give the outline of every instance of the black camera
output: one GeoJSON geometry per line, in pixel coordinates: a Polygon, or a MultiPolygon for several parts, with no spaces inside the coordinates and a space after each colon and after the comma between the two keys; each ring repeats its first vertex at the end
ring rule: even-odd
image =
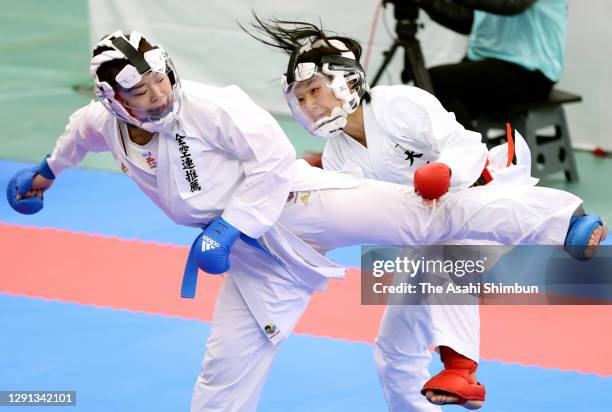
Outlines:
{"type": "Polygon", "coordinates": [[[417,20],[419,12],[419,7],[411,0],[383,0],[383,5],[391,3],[394,7],[394,17],[398,20],[417,20]]]}

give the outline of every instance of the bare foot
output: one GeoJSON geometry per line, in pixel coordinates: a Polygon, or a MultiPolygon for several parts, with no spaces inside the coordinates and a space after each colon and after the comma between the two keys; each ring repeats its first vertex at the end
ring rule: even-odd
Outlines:
{"type": "Polygon", "coordinates": [[[17,193],[15,196],[15,199],[18,200],[24,199],[36,196],[37,197],[42,198],[43,194],[43,191],[41,190],[31,190],[27,192],[23,195],[23,196],[17,193]]]}
{"type": "Polygon", "coordinates": [[[604,226],[598,226],[592,233],[590,237],[586,248],[584,254],[586,258],[590,258],[594,256],[596,252],[598,246],[600,242],[606,239],[608,232],[608,227],[605,223],[604,226]]]}

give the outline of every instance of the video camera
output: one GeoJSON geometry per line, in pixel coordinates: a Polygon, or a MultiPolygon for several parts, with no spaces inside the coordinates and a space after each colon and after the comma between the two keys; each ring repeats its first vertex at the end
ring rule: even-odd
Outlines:
{"type": "Polygon", "coordinates": [[[398,20],[417,20],[419,12],[419,7],[415,4],[413,0],[383,0],[383,7],[390,3],[394,5],[394,17],[398,20]]]}

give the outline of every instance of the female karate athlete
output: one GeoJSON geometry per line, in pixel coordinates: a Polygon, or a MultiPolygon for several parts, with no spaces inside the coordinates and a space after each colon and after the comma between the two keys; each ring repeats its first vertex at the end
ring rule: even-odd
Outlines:
{"type": "MultiPolygon", "coordinates": [[[[524,206],[534,214],[539,214],[542,201],[558,202],[558,193],[547,191],[538,196],[539,188],[531,187],[538,182],[530,176],[530,153],[525,141],[518,134],[516,144],[517,165],[512,165],[508,145],[495,148],[489,154],[479,134],[464,129],[433,95],[421,89],[402,85],[368,88],[366,76],[359,62],[361,47],[355,39],[336,36],[328,37],[322,29],[309,23],[273,21],[265,22],[255,16],[256,22],[253,26],[259,34],[251,34],[259,41],[287,52],[290,56],[283,82],[284,95],[295,118],[309,133],[327,140],[322,157],[322,167],[327,170],[344,171],[357,170],[368,178],[413,186],[428,201],[439,198],[446,192],[471,191],[475,196],[486,195],[486,188],[467,189],[472,186],[503,187],[511,193],[518,186],[535,194],[526,198],[524,206]]],[[[391,411],[441,411],[436,405],[454,403],[473,409],[481,407],[485,398],[484,386],[476,381],[476,372],[479,355],[479,307],[474,305],[389,305],[385,312],[375,347],[375,360],[386,400],[391,411]],[[432,344],[440,354],[446,369],[430,380],[428,368],[431,358],[429,348],[432,344]]],[[[591,221],[589,232],[590,242],[596,244],[605,234],[605,227],[596,215],[583,218],[591,221]]],[[[493,228],[498,215],[513,214],[515,210],[499,208],[495,213],[480,217],[490,221],[493,228]]],[[[470,243],[481,244],[487,239],[478,235],[470,243]]]]}
{"type": "Polygon", "coordinates": [[[342,278],[346,270],[322,256],[319,252],[352,244],[424,244],[481,236],[505,243],[562,244],[568,232],[585,251],[589,243],[582,218],[572,217],[582,201],[573,195],[555,191],[556,202],[543,204],[540,214],[522,206],[530,192],[498,193],[494,200],[458,192],[432,210],[411,190],[402,185],[364,179],[344,173],[322,171],[296,159],[294,149],[273,117],[255,104],[236,86],[218,88],[181,80],[163,48],[150,44],[136,31],[127,35],[117,30],[95,45],[90,65],[98,100],[75,111],[51,154],[37,166],[16,173],[6,189],[10,205],[21,213],[35,213],[43,207],[43,193],[64,169],[78,164],[88,152],[109,151],[122,169],[156,205],[177,223],[203,229],[191,249],[181,295],[192,298],[195,291],[193,264],[212,274],[228,273],[217,299],[206,354],[194,389],[191,411],[254,411],[280,342],[290,333],[306,307],[314,290],[323,290],[329,278],[342,278]],[[492,225],[487,216],[510,206],[517,213],[492,225]]]}

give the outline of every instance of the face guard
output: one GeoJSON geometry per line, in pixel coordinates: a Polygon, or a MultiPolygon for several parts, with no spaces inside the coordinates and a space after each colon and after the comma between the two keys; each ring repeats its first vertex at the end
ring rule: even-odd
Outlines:
{"type": "Polygon", "coordinates": [[[341,132],[346,125],[348,113],[341,107],[336,106],[330,111],[329,107],[338,101],[333,97],[338,95],[333,90],[331,77],[317,72],[314,67],[314,63],[303,63],[302,68],[312,64],[312,75],[307,76],[304,80],[297,80],[289,86],[285,88],[284,96],[291,110],[294,117],[302,127],[315,136],[326,139],[334,136],[341,132]],[[331,97],[332,101],[324,104],[323,100],[331,97]]]}
{"type": "Polygon", "coordinates": [[[180,107],[180,83],[173,64],[171,60],[162,48],[158,47],[144,53],[138,52],[138,46],[143,36],[138,32],[132,30],[129,41],[120,30],[99,41],[94,48],[105,47],[111,48],[91,58],[90,67],[90,72],[94,78],[96,95],[100,102],[117,118],[135,126],[151,132],[158,132],[171,126],[176,121],[180,107]],[[116,75],[115,80],[119,86],[125,89],[129,89],[140,83],[145,75],[168,75],[172,86],[172,94],[169,98],[168,103],[159,112],[149,113],[145,110],[130,107],[118,100],[116,92],[109,83],[98,78],[97,72],[101,65],[112,60],[126,60],[130,62],[116,75]]]}
{"type": "Polygon", "coordinates": [[[327,43],[323,40],[318,40],[313,43],[309,43],[294,52],[290,58],[287,73],[283,78],[283,90],[285,98],[296,120],[310,133],[318,137],[327,139],[340,133],[346,124],[348,114],[353,113],[359,105],[362,97],[367,91],[364,72],[353,53],[347,50],[345,45],[341,41],[333,39],[327,43]],[[302,99],[304,90],[311,91],[314,84],[324,87],[329,87],[335,96],[341,103],[341,107],[334,108],[330,114],[313,120],[312,111],[307,112],[302,99]],[[329,44],[341,51],[341,55],[323,55],[318,63],[305,61],[295,64],[300,55],[315,48],[329,46],[329,44]]]}

